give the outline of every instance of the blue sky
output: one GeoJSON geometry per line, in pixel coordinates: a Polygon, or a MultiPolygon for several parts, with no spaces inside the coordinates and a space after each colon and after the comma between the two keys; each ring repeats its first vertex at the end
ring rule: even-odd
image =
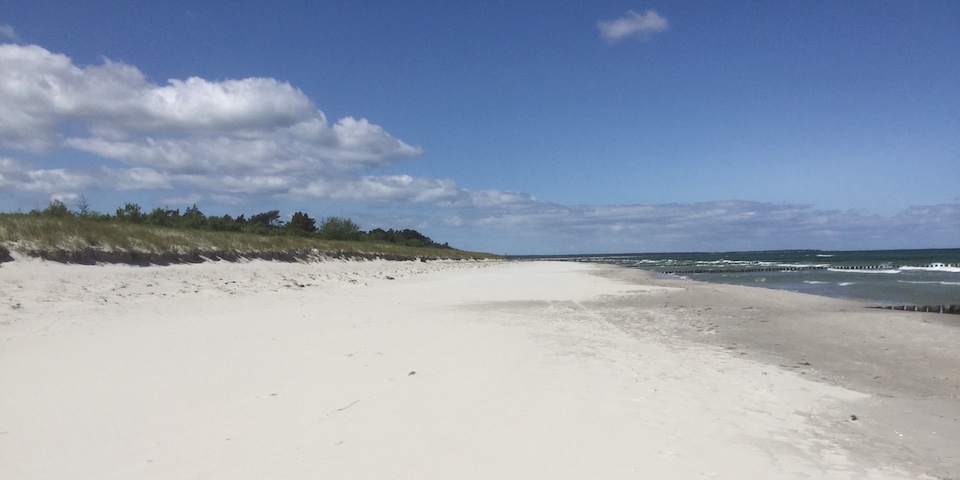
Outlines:
{"type": "Polygon", "coordinates": [[[304,211],[314,217],[348,216],[365,228],[412,228],[461,248],[511,254],[812,248],[835,249],[960,247],[960,3],[949,1],[907,2],[658,2],[602,1],[565,5],[554,2],[258,2],[4,2],[0,14],[0,211],[30,210],[57,198],[73,204],[82,194],[96,210],[109,212],[126,202],[182,209],[196,203],[206,215],[304,211]]]}

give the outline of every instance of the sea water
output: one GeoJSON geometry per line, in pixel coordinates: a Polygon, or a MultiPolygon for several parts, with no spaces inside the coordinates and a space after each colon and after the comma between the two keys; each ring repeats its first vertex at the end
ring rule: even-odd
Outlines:
{"type": "Polygon", "coordinates": [[[923,250],[849,251],[830,251],[808,250],[709,253],[678,253],[570,256],[575,260],[615,264],[657,272],[667,276],[708,282],[754,286],[794,291],[832,297],[859,300],[882,305],[960,305],[960,249],[927,249],[923,250]]]}

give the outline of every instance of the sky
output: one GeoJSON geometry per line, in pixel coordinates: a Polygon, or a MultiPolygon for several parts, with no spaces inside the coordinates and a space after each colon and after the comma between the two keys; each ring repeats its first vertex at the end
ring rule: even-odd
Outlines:
{"type": "Polygon", "coordinates": [[[960,248],[960,1],[810,2],[590,1],[378,1],[254,2],[190,1],[140,2],[31,0],[0,3],[0,211],[31,211],[57,198],[74,207],[82,196],[94,210],[111,213],[128,201],[150,209],[199,207],[206,215],[248,215],[276,209],[286,218],[301,210],[314,218],[349,217],[363,228],[411,228],[457,248],[504,254],[544,254],[817,249],[960,248]]]}

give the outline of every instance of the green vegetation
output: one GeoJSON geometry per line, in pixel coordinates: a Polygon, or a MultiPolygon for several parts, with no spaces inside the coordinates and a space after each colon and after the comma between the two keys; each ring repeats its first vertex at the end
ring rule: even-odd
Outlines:
{"type": "Polygon", "coordinates": [[[77,263],[109,262],[143,264],[164,264],[202,261],[206,259],[238,260],[256,258],[287,261],[319,260],[325,258],[381,258],[397,260],[428,259],[469,259],[498,258],[494,255],[461,251],[436,242],[414,230],[385,230],[378,228],[365,233],[351,219],[328,217],[319,222],[303,212],[296,212],[288,223],[283,222],[277,209],[248,217],[205,216],[195,204],[184,211],[157,208],[145,213],[138,204],[127,203],[112,215],[92,211],[82,197],[74,212],[62,202],[55,200],[45,209],[22,213],[0,214],[0,260],[9,259],[9,251],[59,261],[77,263]]]}

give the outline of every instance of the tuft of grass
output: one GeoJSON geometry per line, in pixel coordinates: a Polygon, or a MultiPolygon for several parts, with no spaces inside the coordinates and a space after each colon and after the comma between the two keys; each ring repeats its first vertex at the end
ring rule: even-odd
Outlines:
{"type": "Polygon", "coordinates": [[[17,214],[0,214],[0,258],[9,257],[9,251],[47,259],[75,263],[95,263],[100,262],[150,264],[184,263],[215,259],[233,260],[258,258],[288,261],[305,261],[329,258],[381,258],[399,260],[430,259],[492,259],[501,257],[491,254],[461,251],[455,249],[410,247],[396,244],[349,241],[333,241],[302,237],[199,230],[187,230],[143,225],[97,221],[69,216],[56,218],[17,214]]]}

